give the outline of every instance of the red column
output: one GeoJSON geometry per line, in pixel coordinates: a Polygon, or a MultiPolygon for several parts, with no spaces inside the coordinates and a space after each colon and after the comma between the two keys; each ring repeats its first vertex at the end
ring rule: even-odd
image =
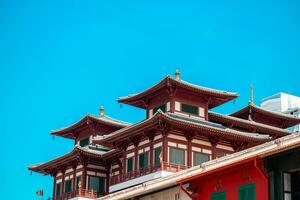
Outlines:
{"type": "Polygon", "coordinates": [[[126,162],[127,160],[126,149],[123,153],[123,174],[120,181],[122,181],[126,179],[125,176],[126,178],[126,162]]]}
{"type": "Polygon", "coordinates": [[[110,181],[110,177],[111,163],[108,163],[107,167],[106,168],[107,171],[106,176],[106,186],[105,193],[108,194],[109,192],[110,181]]]}
{"type": "Polygon", "coordinates": [[[83,189],[87,189],[86,181],[87,177],[87,163],[84,163],[83,166],[83,170],[81,178],[81,188],[83,189]]]}
{"type": "Polygon", "coordinates": [[[216,147],[218,140],[219,139],[215,138],[211,137],[213,138],[209,138],[209,142],[211,143],[212,147],[212,159],[216,159],[217,155],[216,154],[216,147]]]}
{"type": "Polygon", "coordinates": [[[189,136],[186,137],[187,141],[187,167],[191,167],[192,165],[192,146],[191,141],[192,143],[192,138],[189,136]]]}
{"type": "Polygon", "coordinates": [[[150,172],[154,171],[153,170],[153,161],[154,163],[153,158],[153,150],[154,152],[153,147],[153,138],[149,138],[150,142],[150,150],[149,154],[150,152],[149,158],[150,156],[149,162],[150,160],[150,172]]]}
{"type": "Polygon", "coordinates": [[[73,176],[72,189],[75,194],[76,188],[76,173],[77,165],[73,165],[72,169],[73,167],[73,176]]]}
{"type": "Polygon", "coordinates": [[[138,173],[138,146],[139,145],[135,146],[134,157],[134,168],[135,174],[138,173]]]}
{"type": "Polygon", "coordinates": [[[167,138],[167,134],[165,133],[163,133],[163,144],[162,144],[163,146],[162,151],[163,151],[162,155],[163,155],[162,159],[163,163],[164,163],[168,162],[167,158],[168,154],[168,149],[167,138]]]}
{"type": "Polygon", "coordinates": [[[65,192],[65,170],[66,169],[62,170],[61,174],[62,172],[62,179],[61,190],[61,194],[64,194],[65,192]]]}

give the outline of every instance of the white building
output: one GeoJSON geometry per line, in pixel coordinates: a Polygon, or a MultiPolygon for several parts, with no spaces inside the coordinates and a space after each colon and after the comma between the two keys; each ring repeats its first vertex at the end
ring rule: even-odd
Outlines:
{"type": "MultiPolygon", "coordinates": [[[[300,115],[300,97],[284,93],[281,92],[262,99],[261,106],[263,108],[274,111],[281,112],[299,117],[300,115]]],[[[295,126],[288,129],[295,132],[296,131],[298,131],[299,133],[300,128],[300,124],[295,126]]]]}

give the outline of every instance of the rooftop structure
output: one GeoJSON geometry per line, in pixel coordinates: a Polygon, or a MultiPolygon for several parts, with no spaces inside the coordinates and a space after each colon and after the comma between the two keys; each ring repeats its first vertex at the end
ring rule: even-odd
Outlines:
{"type": "Polygon", "coordinates": [[[105,115],[103,106],[101,107],[99,116],[87,115],[72,125],[62,129],[54,131],[51,134],[75,140],[75,145],[72,151],[58,158],[39,164],[30,166],[29,169],[43,174],[48,174],[54,177],[54,183],[53,198],[57,200],[68,198],[83,197],[95,198],[106,195],[110,193],[120,191],[151,180],[161,178],[180,171],[189,169],[194,166],[198,166],[207,161],[212,160],[265,143],[279,137],[290,135],[289,131],[282,128],[299,121],[300,119],[276,112],[264,112],[260,115],[255,105],[249,104],[251,118],[243,117],[244,111],[230,116],[211,112],[209,110],[237,97],[236,93],[206,88],[185,82],[180,77],[180,72],[176,71],[174,79],[168,75],[158,83],[146,90],[137,94],[122,98],[117,101],[145,109],[147,113],[146,119],[133,124],[114,119],[105,115]],[[279,119],[282,124],[272,123],[279,119]],[[258,121],[255,116],[259,116],[258,121]]]}

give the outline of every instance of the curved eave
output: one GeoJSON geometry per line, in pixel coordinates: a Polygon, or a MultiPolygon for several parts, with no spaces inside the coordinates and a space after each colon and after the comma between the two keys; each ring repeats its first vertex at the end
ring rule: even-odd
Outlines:
{"type": "Polygon", "coordinates": [[[279,120],[284,122],[284,127],[282,128],[287,128],[295,125],[300,124],[300,118],[287,114],[274,111],[267,110],[257,106],[249,104],[245,107],[229,115],[235,117],[240,117],[246,114],[248,114],[250,109],[251,109],[251,112],[255,112],[265,116],[269,117],[273,119],[279,120]]]}
{"type": "Polygon", "coordinates": [[[82,147],[78,146],[74,146],[76,147],[71,151],[68,153],[64,155],[43,163],[29,166],[28,168],[29,170],[44,174],[49,174],[51,173],[51,169],[61,165],[63,165],[77,158],[78,155],[82,155],[90,157],[97,159],[103,159],[103,158],[105,154],[95,153],[87,150],[82,147]]]}
{"type": "Polygon", "coordinates": [[[272,126],[260,123],[239,118],[226,115],[219,114],[217,113],[209,112],[208,115],[209,115],[209,119],[211,119],[218,123],[219,121],[219,123],[223,122],[231,124],[238,127],[246,128],[255,129],[262,132],[265,132],[272,135],[285,136],[290,134],[290,131],[272,126]]]}
{"type": "Polygon", "coordinates": [[[210,136],[212,132],[216,136],[228,139],[235,140],[239,140],[255,142],[264,142],[272,139],[267,135],[262,135],[254,133],[248,133],[234,130],[229,128],[223,129],[218,128],[206,125],[188,121],[172,117],[162,112],[158,111],[153,117],[128,127],[121,129],[110,134],[103,138],[98,140],[94,140],[95,143],[104,144],[111,144],[116,141],[127,138],[129,136],[128,134],[146,129],[151,126],[156,125],[157,119],[164,120],[169,123],[180,128],[193,129],[200,132],[201,130],[201,134],[206,133],[207,136],[210,136]]]}
{"type": "Polygon", "coordinates": [[[78,121],[71,125],[60,129],[51,131],[51,135],[55,135],[68,138],[74,138],[73,131],[77,128],[83,125],[88,123],[89,119],[90,120],[105,126],[111,126],[117,128],[122,128],[127,126],[131,124],[130,123],[124,122],[110,118],[105,116],[101,117],[98,117],[88,114],[82,118],[78,121]]]}
{"type": "Polygon", "coordinates": [[[153,86],[147,89],[142,92],[136,94],[130,95],[126,97],[122,97],[118,98],[118,102],[136,106],[142,108],[146,108],[146,106],[143,100],[145,97],[163,88],[168,86],[168,84],[177,86],[181,88],[189,90],[199,94],[204,95],[210,96],[216,99],[216,103],[210,105],[210,108],[212,108],[222,104],[238,97],[239,96],[235,93],[229,92],[202,87],[186,82],[182,80],[177,80],[167,75],[166,77],[153,86]]]}

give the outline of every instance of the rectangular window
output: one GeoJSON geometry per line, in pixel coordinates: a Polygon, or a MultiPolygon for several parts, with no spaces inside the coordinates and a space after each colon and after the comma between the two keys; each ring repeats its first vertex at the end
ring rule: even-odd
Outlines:
{"type": "Polygon", "coordinates": [[[181,111],[187,113],[195,115],[199,115],[199,111],[198,107],[186,104],[183,104],[182,102],[181,107],[181,111]]]}
{"type": "Polygon", "coordinates": [[[161,153],[161,147],[158,147],[154,149],[154,165],[155,167],[160,166],[160,161],[161,157],[160,159],[161,153]]]}
{"type": "Polygon", "coordinates": [[[159,109],[163,112],[167,111],[166,110],[166,105],[164,104],[159,106],[158,106],[153,109],[153,114],[155,114],[159,109]]]}
{"type": "Polygon", "coordinates": [[[195,152],[193,153],[194,157],[194,166],[199,165],[209,160],[210,156],[207,154],[202,153],[198,152],[195,152]]]}
{"type": "Polygon", "coordinates": [[[128,158],[127,161],[127,172],[132,172],[133,170],[133,158],[131,157],[132,158],[128,158]]]}
{"type": "Polygon", "coordinates": [[[256,198],[255,183],[253,183],[249,184],[243,185],[238,188],[238,194],[239,200],[255,200],[256,198]]]}
{"type": "Polygon", "coordinates": [[[185,151],[182,149],[171,147],[170,148],[170,163],[175,164],[185,165],[185,151]]]}
{"type": "Polygon", "coordinates": [[[67,193],[71,192],[71,179],[67,180],[65,182],[65,193],[67,193]]]}
{"type": "Polygon", "coordinates": [[[139,169],[143,170],[147,168],[148,166],[148,152],[145,152],[139,155],[139,169]]]}
{"type": "Polygon", "coordinates": [[[76,179],[76,190],[78,190],[79,186],[79,182],[81,182],[81,176],[77,176],[76,179]]]}
{"type": "Polygon", "coordinates": [[[217,192],[211,193],[211,198],[209,199],[214,200],[226,200],[226,192],[224,191],[219,191],[221,192],[217,192]]]}
{"type": "Polygon", "coordinates": [[[291,200],[292,198],[292,189],[291,182],[292,178],[291,177],[291,173],[287,172],[283,172],[283,186],[284,200],[291,200]]]}
{"type": "Polygon", "coordinates": [[[104,183],[105,185],[104,177],[90,176],[89,175],[88,189],[91,190],[95,191],[99,194],[103,194],[104,192],[104,183]]]}
{"type": "Polygon", "coordinates": [[[80,139],[79,145],[82,147],[84,147],[90,144],[88,143],[90,142],[89,137],[81,140],[80,139]]]}
{"type": "Polygon", "coordinates": [[[56,196],[59,196],[61,193],[61,183],[57,183],[56,186],[56,196]]]}

